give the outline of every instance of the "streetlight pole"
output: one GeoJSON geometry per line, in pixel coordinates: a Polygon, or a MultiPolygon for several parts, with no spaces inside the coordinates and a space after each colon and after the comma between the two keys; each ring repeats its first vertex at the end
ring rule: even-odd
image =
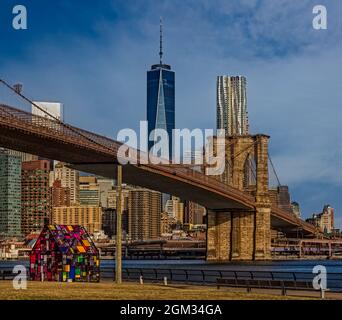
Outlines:
{"type": "Polygon", "coordinates": [[[116,270],[115,274],[116,278],[116,283],[121,285],[122,281],[122,207],[121,203],[122,197],[122,166],[118,164],[117,169],[117,183],[116,206],[116,248],[115,252],[116,256],[116,270]]]}

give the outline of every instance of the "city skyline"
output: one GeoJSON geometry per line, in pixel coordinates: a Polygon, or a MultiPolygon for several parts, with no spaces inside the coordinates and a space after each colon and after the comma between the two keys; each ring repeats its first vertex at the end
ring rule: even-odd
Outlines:
{"type": "MultiPolygon", "coordinates": [[[[274,8],[269,1],[263,1],[258,5],[244,5],[244,9],[252,16],[249,33],[239,29],[240,23],[238,16],[239,10],[234,4],[220,4],[226,9],[221,16],[211,4],[204,0],[197,8],[183,3],[183,17],[192,12],[192,19],[187,23],[176,18],[175,9],[164,3],[155,7],[148,5],[145,13],[137,14],[139,6],[129,10],[118,0],[103,18],[103,27],[97,27],[91,13],[86,10],[88,27],[83,30],[75,28],[64,40],[58,38],[58,29],[44,21],[40,22],[46,27],[37,29],[37,25],[31,25],[32,31],[31,36],[15,34],[5,26],[0,30],[5,36],[20,37],[22,41],[1,53],[4,78],[24,82],[24,90],[40,100],[59,100],[66,104],[67,120],[88,129],[114,136],[113,127],[123,123],[129,127],[134,127],[140,119],[144,119],[144,76],[147,65],[154,60],[157,35],[155,30],[159,15],[157,10],[170,14],[162,14],[168,27],[168,55],[178,71],[177,109],[182,111],[177,120],[179,127],[215,127],[215,76],[224,73],[246,75],[249,85],[248,100],[252,131],[271,134],[271,153],[283,184],[289,185],[293,199],[300,203],[304,216],[320,210],[323,203],[329,203],[336,208],[337,225],[341,225],[339,188],[341,184],[339,156],[341,152],[339,143],[333,145],[331,141],[338,141],[338,127],[340,94],[338,90],[340,66],[334,62],[340,54],[338,19],[339,4],[328,1],[330,11],[329,30],[325,35],[311,29],[312,1],[304,1],[299,8],[284,1],[280,9],[274,8]],[[39,55],[41,50],[57,63],[65,75],[56,69],[56,78],[44,83],[47,61],[39,55]],[[267,39],[265,30],[273,20],[270,14],[271,9],[276,9],[275,16],[283,10],[290,19],[279,19],[280,27],[275,29],[267,39]],[[60,40],[61,47],[71,44],[71,50],[67,53],[55,49],[56,45],[39,36],[45,35],[46,30],[60,40]],[[221,45],[221,34],[228,29],[228,19],[234,30],[242,31],[235,38],[230,32],[225,36],[235,45],[221,45]],[[77,58],[75,47],[79,35],[86,54],[71,69],[69,64],[77,58]],[[134,100],[120,84],[114,91],[109,89],[119,82],[130,83],[137,89],[134,100]],[[99,48],[96,69],[85,65],[94,48],[99,48]],[[80,77],[82,68],[96,74],[98,84],[80,77]],[[210,10],[225,23],[218,27],[205,13],[204,9],[210,10]],[[110,13],[123,8],[127,10],[117,22],[110,13]],[[118,41],[104,47],[102,41],[119,34],[118,41]],[[328,108],[330,114],[335,114],[333,118],[320,116],[323,109],[328,108]],[[25,66],[18,64],[18,56],[25,54],[25,66]],[[107,55],[111,55],[119,61],[108,63],[107,55]],[[101,108],[95,112],[98,120],[94,121],[94,104],[101,108]],[[129,117],[122,114],[121,107],[126,106],[129,117]],[[318,79],[323,76],[330,80],[327,84],[318,79]],[[37,78],[32,80],[32,68],[36,70],[37,78]],[[322,50],[322,44],[330,45],[329,50],[322,50]],[[297,20],[299,15],[306,17],[302,23],[297,20]],[[265,34],[258,42],[255,35],[265,34]],[[183,42],[184,38],[191,38],[195,41],[183,42]],[[325,100],[328,95],[330,104],[326,106],[325,100]],[[292,30],[296,30],[296,35],[292,40],[292,30]],[[76,83],[70,91],[70,81],[76,83]],[[11,56],[10,49],[18,52],[11,56]],[[210,40],[204,47],[203,40],[210,40]],[[201,24],[199,19],[203,14],[204,18],[201,24]],[[39,50],[35,49],[39,39],[39,50]],[[207,51],[208,44],[213,50],[207,51]],[[183,47],[176,44],[186,43],[183,47]]],[[[59,24],[59,30],[69,30],[70,24],[59,24]]],[[[29,16],[35,14],[35,5],[30,6],[29,16]]],[[[81,18],[80,28],[85,25],[81,18]]],[[[58,13],[55,18],[59,22],[58,13]]]]}

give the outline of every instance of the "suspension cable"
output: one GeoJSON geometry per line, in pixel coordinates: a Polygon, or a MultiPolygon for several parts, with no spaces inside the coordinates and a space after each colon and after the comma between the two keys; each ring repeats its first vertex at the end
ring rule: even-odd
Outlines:
{"type": "Polygon", "coordinates": [[[275,167],[271,158],[270,154],[268,152],[268,157],[273,171],[277,180],[278,184],[278,186],[282,186],[281,185],[279,178],[275,169],[275,167]]]}

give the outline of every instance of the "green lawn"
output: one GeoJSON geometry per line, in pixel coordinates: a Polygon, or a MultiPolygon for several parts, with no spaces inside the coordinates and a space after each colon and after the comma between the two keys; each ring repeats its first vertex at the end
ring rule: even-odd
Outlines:
{"type": "Polygon", "coordinates": [[[240,292],[233,292],[224,288],[217,290],[216,287],[210,286],[171,285],[167,286],[154,284],[149,284],[125,283],[121,285],[117,285],[112,282],[90,283],[82,283],[28,282],[27,290],[15,290],[12,285],[12,281],[0,281],[0,299],[14,300],[21,299],[19,300],[50,299],[69,299],[73,300],[82,299],[90,300],[105,299],[114,300],[118,299],[147,300],[151,299],[166,300],[197,300],[201,299],[208,300],[249,300],[282,299],[298,299],[298,297],[284,297],[277,295],[248,293],[240,292]]]}

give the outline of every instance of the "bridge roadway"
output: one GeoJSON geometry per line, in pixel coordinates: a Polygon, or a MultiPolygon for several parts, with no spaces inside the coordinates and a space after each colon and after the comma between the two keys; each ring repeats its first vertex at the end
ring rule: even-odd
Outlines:
{"type": "MultiPolygon", "coordinates": [[[[34,154],[44,157],[65,162],[78,170],[99,175],[110,178],[116,178],[116,166],[118,162],[118,149],[122,144],[114,140],[58,121],[35,115],[16,108],[0,104],[0,146],[23,152],[34,154]]],[[[218,210],[240,209],[245,211],[255,209],[255,198],[237,189],[223,183],[214,178],[193,170],[189,167],[170,165],[139,164],[135,165],[128,164],[123,166],[123,176],[126,183],[133,184],[171,194],[200,204],[209,209],[218,210]]],[[[314,226],[277,207],[272,206],[271,227],[300,228],[307,234],[315,234],[317,230],[314,226]]],[[[139,159],[144,153],[138,150],[133,150],[139,159]]]]}

